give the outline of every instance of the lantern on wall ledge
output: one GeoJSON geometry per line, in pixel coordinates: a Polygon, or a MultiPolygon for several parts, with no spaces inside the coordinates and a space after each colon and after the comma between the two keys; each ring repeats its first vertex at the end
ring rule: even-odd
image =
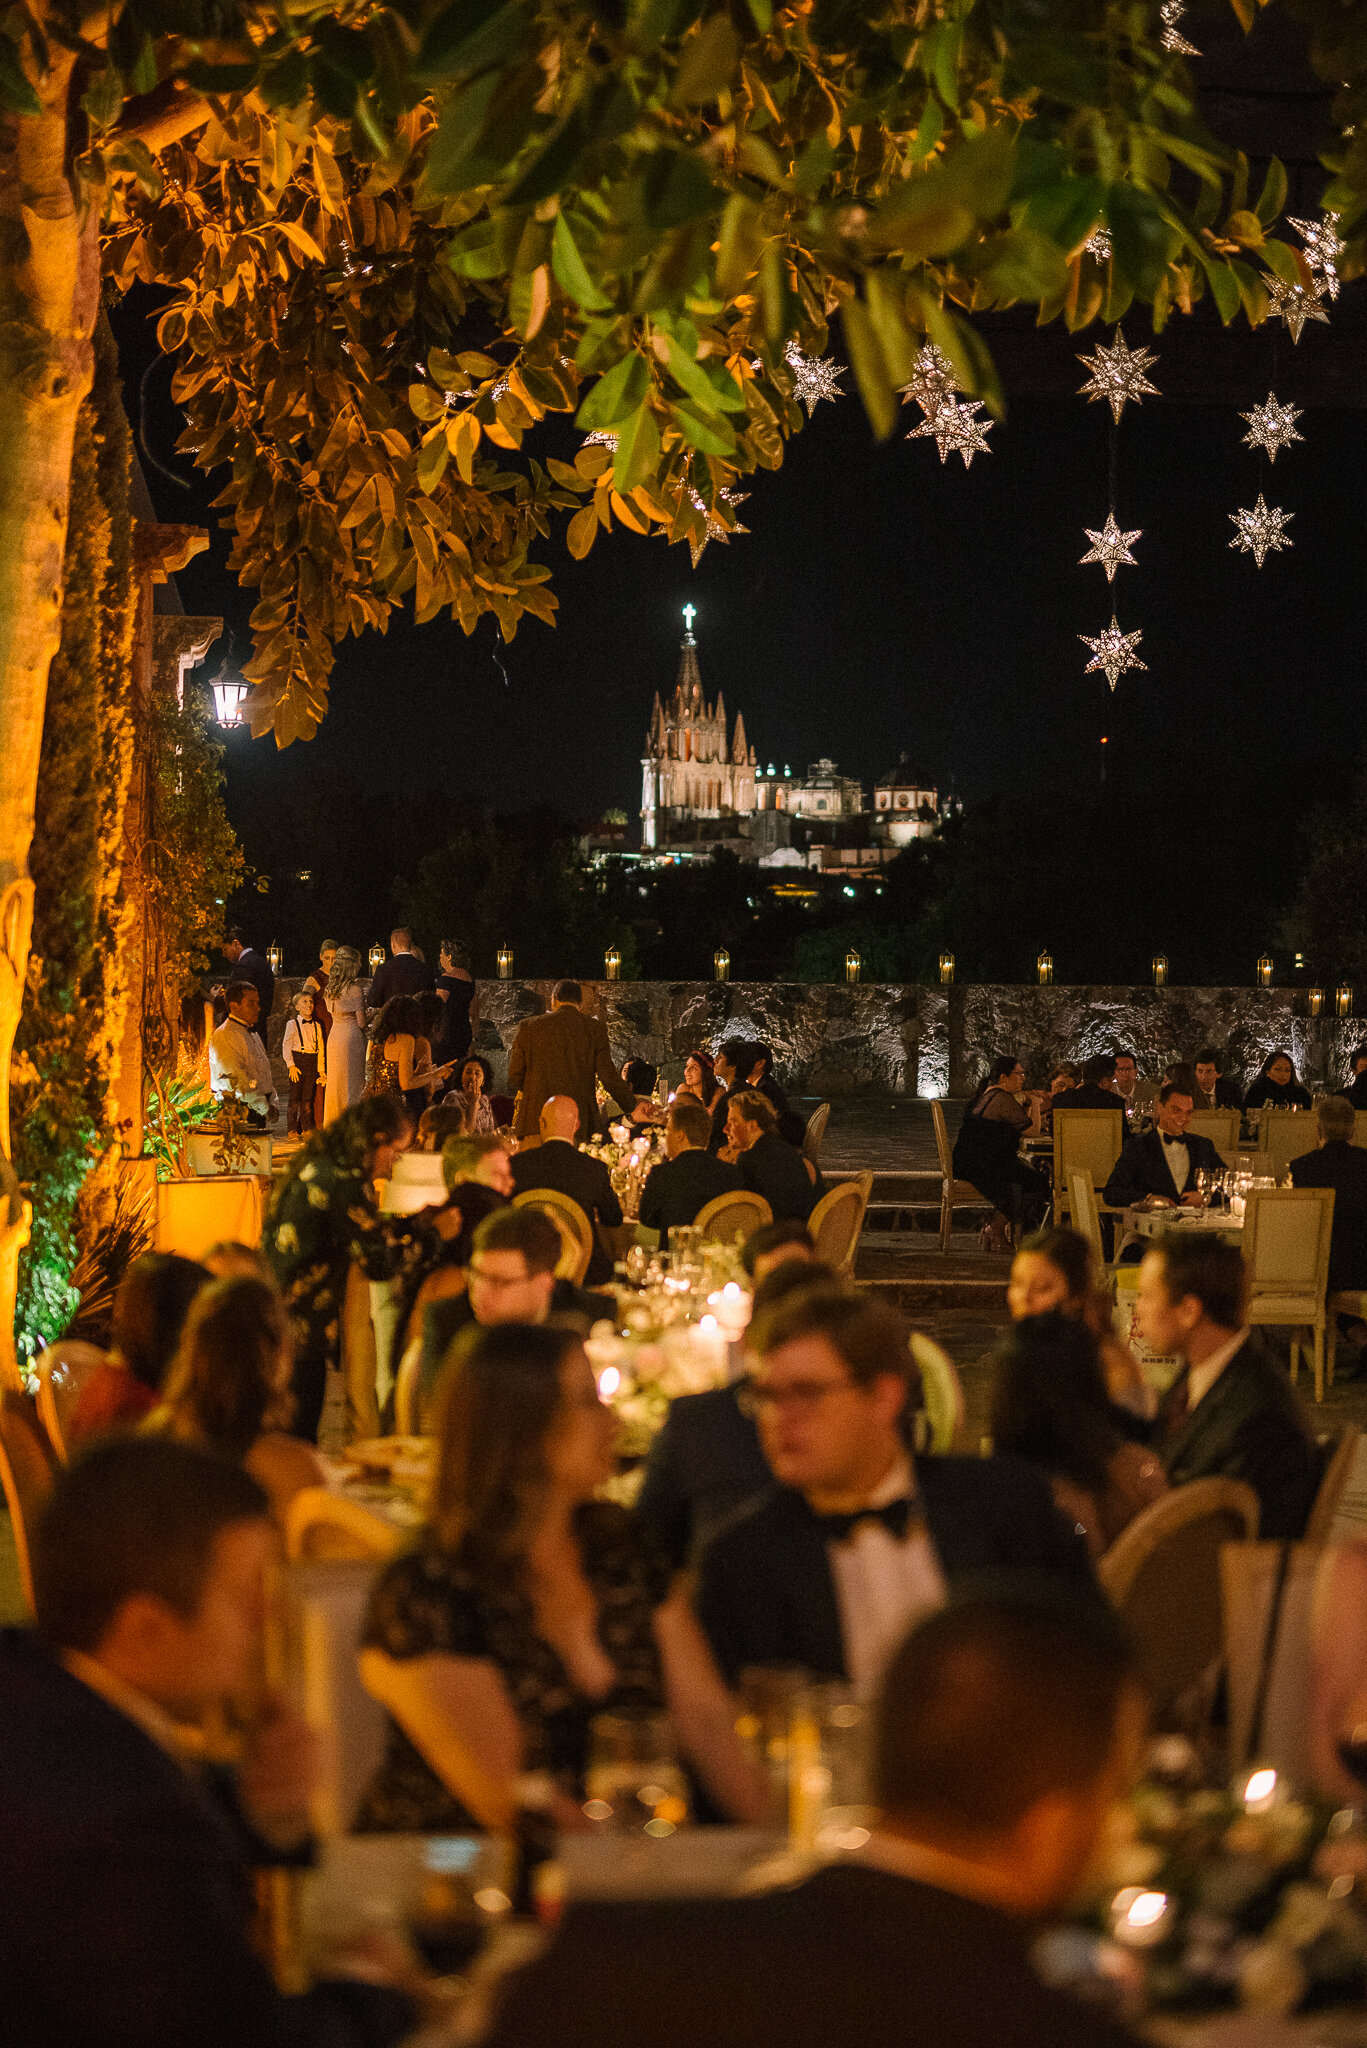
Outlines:
{"type": "Polygon", "coordinates": [[[369,963],[372,977],[385,962],[385,950],[383,946],[378,944],[371,947],[369,953],[369,963]]]}
{"type": "Polygon", "coordinates": [[[729,981],[730,977],[731,958],[728,950],[724,948],[718,948],[714,953],[714,977],[719,982],[729,981]]]}
{"type": "Polygon", "coordinates": [[[1257,964],[1257,985],[1264,987],[1271,987],[1273,975],[1273,961],[1270,955],[1265,954],[1259,957],[1257,964]]]}
{"type": "Polygon", "coordinates": [[[1047,950],[1040,952],[1037,958],[1036,967],[1038,985],[1052,985],[1054,977],[1054,966],[1051,954],[1047,950]]]}
{"type": "Polygon", "coordinates": [[[1353,989],[1351,984],[1341,984],[1336,991],[1336,1010],[1338,1015],[1342,1017],[1351,1016],[1353,1011],[1353,989]]]}
{"type": "Polygon", "coordinates": [[[278,976],[283,965],[283,952],[279,945],[272,943],[267,950],[267,961],[273,975],[278,976]]]}
{"type": "Polygon", "coordinates": [[[1153,957],[1152,964],[1153,979],[1155,987],[1163,987],[1167,985],[1168,979],[1168,961],[1165,955],[1158,954],[1153,957]]]}
{"type": "Polygon", "coordinates": [[[1323,1006],[1323,990],[1319,987],[1312,987],[1308,992],[1308,1010],[1310,1016],[1317,1017],[1321,1015],[1323,1006]]]}
{"type": "Polygon", "coordinates": [[[847,983],[858,983],[861,977],[862,961],[860,954],[851,948],[845,956],[845,978],[847,983]]]}
{"type": "Polygon", "coordinates": [[[225,728],[232,728],[244,723],[242,707],[246,697],[250,692],[250,685],[244,681],[229,677],[225,667],[210,684],[217,722],[225,728]]]}
{"type": "Polygon", "coordinates": [[[942,985],[948,985],[954,983],[955,967],[955,957],[953,953],[947,952],[942,952],[939,957],[939,980],[942,985]]]}
{"type": "Polygon", "coordinates": [[[511,947],[503,946],[498,949],[497,956],[497,974],[499,979],[506,980],[511,978],[513,970],[513,953],[511,947]]]}
{"type": "Polygon", "coordinates": [[[606,980],[614,982],[620,980],[621,957],[619,949],[615,946],[610,946],[606,949],[604,958],[606,980]]]}

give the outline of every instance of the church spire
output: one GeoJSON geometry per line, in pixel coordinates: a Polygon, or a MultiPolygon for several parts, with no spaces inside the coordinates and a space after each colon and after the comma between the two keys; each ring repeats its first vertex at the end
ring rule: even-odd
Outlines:
{"type": "Polygon", "coordinates": [[[748,758],[747,743],[742,713],[738,713],[736,721],[734,741],[731,758],[734,765],[746,765],[748,758]]]}
{"type": "Polygon", "coordinates": [[[700,711],[702,707],[702,689],[695,642],[692,627],[697,608],[689,603],[682,608],[685,625],[685,631],[681,646],[681,658],[676,685],[679,698],[686,711],[695,701],[700,711]]]}

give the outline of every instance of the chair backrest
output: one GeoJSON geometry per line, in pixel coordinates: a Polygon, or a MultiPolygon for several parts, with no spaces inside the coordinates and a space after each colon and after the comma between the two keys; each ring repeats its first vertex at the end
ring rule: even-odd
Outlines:
{"type": "Polygon", "coordinates": [[[1220,1555],[1223,1545],[1250,1540],[1256,1535],[1259,1509],[1256,1494],[1242,1482],[1214,1477],[1176,1488],[1141,1512],[1097,1563],[1098,1578],[1135,1644],[1139,1674],[1157,1711],[1169,1706],[1198,1681],[1221,1655],[1223,1644],[1220,1555]]]}
{"type": "Polygon", "coordinates": [[[1355,1146],[1367,1147],[1367,1111],[1355,1111],[1355,1123],[1354,1134],[1351,1141],[1355,1146]]]}
{"type": "Polygon", "coordinates": [[[1099,1268],[1104,1269],[1107,1263],[1100,1224],[1100,1216],[1093,1176],[1089,1169],[1075,1169],[1070,1176],[1069,1187],[1072,1227],[1087,1239],[1092,1248],[1099,1268]]]}
{"type": "Polygon", "coordinates": [[[738,1190],[717,1196],[700,1210],[694,1220],[694,1226],[708,1238],[718,1242],[732,1242],[738,1237],[744,1239],[773,1221],[772,1209],[764,1198],[748,1190],[738,1190]]]}
{"type": "Polygon", "coordinates": [[[1265,1541],[1226,1545],[1220,1556],[1228,1700],[1228,1755],[1232,1767],[1253,1762],[1272,1765],[1292,1784],[1311,1783],[1309,1735],[1313,1718],[1311,1695],[1313,1611],[1316,1573],[1326,1553],[1306,1540],[1292,1545],[1265,1541]]]}
{"type": "Polygon", "coordinates": [[[831,1109],[831,1104],[827,1101],[819,1104],[807,1120],[802,1145],[802,1152],[815,1163],[819,1164],[820,1151],[831,1109]]]}
{"type": "Polygon", "coordinates": [[[943,1105],[939,1098],[932,1098],[930,1105],[941,1174],[947,1180],[953,1180],[952,1148],[949,1139],[943,1105]]]}
{"type": "Polygon", "coordinates": [[[513,1195],[513,1206],[541,1209],[558,1226],[562,1239],[562,1254],[556,1268],[556,1276],[578,1285],[582,1283],[591,1261],[594,1247],[593,1223],[581,1205],[571,1197],[555,1189],[528,1189],[513,1195]]]}
{"type": "Polygon", "coordinates": [[[64,1464],[68,1462],[70,1447],[67,1440],[68,1420],[84,1384],[104,1362],[106,1355],[98,1346],[78,1340],[62,1339],[42,1353],[38,1361],[37,1413],[58,1459],[64,1464]]]}
{"type": "Polygon", "coordinates": [[[1324,1545],[1330,1541],[1335,1521],[1352,1473],[1362,1435],[1361,1429],[1351,1425],[1344,1428],[1323,1447],[1322,1475],[1305,1531],[1304,1541],[1313,1545],[1324,1545]]]}
{"type": "Polygon", "coordinates": [[[1222,1155],[1237,1150],[1239,1133],[1240,1113],[1235,1109],[1216,1108],[1208,1110],[1193,1111],[1188,1121],[1188,1130],[1208,1139],[1222,1155]]]}
{"type": "Polygon", "coordinates": [[[51,1489],[55,1473],[55,1457],[39,1424],[32,1398],[16,1391],[6,1391],[0,1399],[0,1482],[13,1531],[21,1589],[30,1612],[34,1603],[30,1556],[31,1531],[51,1489]]]}
{"type": "Polygon", "coordinates": [[[423,1346],[420,1334],[406,1348],[401,1359],[395,1379],[394,1398],[394,1433],[403,1436],[414,1436],[421,1433],[420,1394],[423,1346]]]}
{"type": "Polygon", "coordinates": [[[307,1560],[356,1560],[387,1561],[403,1546],[404,1538],[400,1530],[372,1509],[322,1487],[306,1487],[295,1494],[287,1509],[285,1531],[286,1554],[291,1563],[307,1560]]]}
{"type": "Polygon", "coordinates": [[[1334,1201],[1333,1189],[1306,1188],[1249,1191],[1241,1245],[1253,1293],[1289,1293],[1322,1299],[1326,1288],[1334,1201]]]}
{"type": "Polygon", "coordinates": [[[1147,1109],[1156,1101],[1160,1083],[1152,1081],[1141,1080],[1137,1081],[1129,1106],[1138,1109],[1147,1109]]]}
{"type": "Polygon", "coordinates": [[[949,1454],[963,1431],[966,1414],[965,1396],[957,1371],[946,1351],[923,1333],[913,1332],[909,1339],[909,1347],[920,1376],[922,1404],[927,1426],[927,1440],[921,1448],[936,1454],[949,1454]]]}
{"type": "Polygon", "coordinates": [[[1123,1144],[1123,1111],[1118,1105],[1116,1109],[1055,1109],[1053,1115],[1054,1183],[1057,1190],[1070,1191],[1072,1173],[1081,1170],[1091,1171],[1094,1187],[1103,1187],[1110,1176],[1123,1144]]]}
{"type": "Polygon", "coordinates": [[[839,1271],[851,1272],[873,1182],[873,1173],[865,1171],[832,1187],[814,1207],[808,1220],[818,1259],[839,1271]]]}
{"type": "Polygon", "coordinates": [[[1309,1111],[1269,1108],[1264,1112],[1261,1133],[1266,1160],[1266,1171],[1279,1179],[1285,1174],[1292,1160],[1315,1150],[1318,1144],[1318,1119],[1309,1111]]]}
{"type": "Polygon", "coordinates": [[[285,1693],[321,1738],[322,1767],[311,1815],[319,1835],[341,1835],[351,1828],[361,1796],[382,1761],[386,1736],[386,1712],[362,1686],[358,1673],[358,1644],[379,1566],[370,1560],[318,1560],[289,1564],[282,1573],[285,1693]]]}

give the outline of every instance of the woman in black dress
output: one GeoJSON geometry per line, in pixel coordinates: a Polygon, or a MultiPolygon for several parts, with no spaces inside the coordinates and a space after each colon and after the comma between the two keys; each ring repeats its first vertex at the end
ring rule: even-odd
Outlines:
{"type": "Polygon", "coordinates": [[[579,1336],[564,1329],[505,1324],[470,1330],[446,1375],[437,1475],[428,1526],[413,1551],[390,1565],[379,1582],[362,1637],[361,1680],[392,1717],[386,1758],[364,1801],[359,1828],[421,1832],[506,1828],[515,1813],[519,1776],[536,1772],[552,1779],[557,1824],[581,1827],[591,1721],[601,1712],[670,1712],[680,1749],[724,1812],[756,1820],[764,1811],[765,1785],[734,1734],[734,1707],[688,1604],[670,1585],[670,1567],[632,1513],[594,1497],[613,1469],[613,1418],[601,1401],[579,1336]]]}
{"type": "Polygon", "coordinates": [[[441,972],[436,979],[436,993],[443,1000],[444,1016],[439,1035],[432,1043],[434,1063],[449,1063],[461,1060],[471,1047],[479,1021],[479,1002],[477,986],[472,976],[468,950],[456,942],[442,942],[440,949],[441,972]]]}
{"type": "Polygon", "coordinates": [[[1290,1054],[1284,1050],[1277,1050],[1268,1055],[1246,1098],[1244,1106],[1248,1110],[1269,1107],[1307,1109],[1311,1107],[1311,1094],[1298,1082],[1290,1054]]]}
{"type": "Polygon", "coordinates": [[[1014,1055],[1002,1055],[993,1061],[986,1079],[967,1108],[953,1150],[953,1175],[967,1181],[994,1205],[995,1212],[985,1230],[990,1250],[1011,1250],[1013,1229],[1036,1227],[1047,1209],[1051,1192],[1046,1177],[1019,1157],[1019,1141],[1033,1123],[1032,1111],[1024,1095],[1024,1067],[1014,1055]]]}

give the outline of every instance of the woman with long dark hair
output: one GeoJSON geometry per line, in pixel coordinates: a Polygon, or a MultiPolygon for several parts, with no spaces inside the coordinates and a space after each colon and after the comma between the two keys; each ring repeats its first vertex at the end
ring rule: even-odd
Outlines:
{"type": "Polygon", "coordinates": [[[466,1331],[447,1362],[430,1520],[416,1549],[388,1567],[377,1588],[362,1638],[361,1677],[392,1719],[386,1759],[363,1804],[360,1827],[421,1832],[508,1826],[522,1773],[546,1773],[553,1782],[557,1822],[581,1826],[591,1722],[599,1712],[671,1713],[678,1744],[720,1807],[735,1818],[760,1818],[766,1791],[734,1733],[734,1707],[687,1601],[671,1588],[669,1566],[630,1511],[594,1498],[613,1470],[614,1419],[601,1402],[580,1338],[567,1329],[509,1323],[466,1331]]]}
{"type": "Polygon", "coordinates": [[[952,1151],[954,1176],[967,1181],[994,1205],[994,1214],[983,1230],[988,1249],[1010,1251],[1014,1232],[1037,1225],[1047,1209],[1051,1192],[1046,1177],[1019,1157],[1019,1141],[1027,1131],[1038,1128],[1037,1117],[1024,1094],[1025,1070],[1016,1055],[997,1055],[966,1110],[952,1151]]]}
{"type": "Polygon", "coordinates": [[[471,1048],[480,1020],[479,990],[472,976],[469,952],[464,945],[450,940],[441,942],[439,953],[441,971],[436,978],[436,993],[443,1003],[444,1016],[441,1028],[433,1042],[433,1058],[440,1063],[453,1063],[460,1060],[471,1048]]]}
{"type": "Polygon", "coordinates": [[[1244,1109],[1257,1109],[1269,1107],[1308,1109],[1312,1106],[1310,1094],[1298,1080],[1290,1052],[1279,1048],[1267,1056],[1245,1099],[1244,1109]]]}
{"type": "Polygon", "coordinates": [[[1078,1232],[1054,1226],[1035,1233],[1023,1240],[1013,1259],[1007,1291],[1008,1310],[1014,1322],[1056,1311],[1083,1323],[1099,1346],[1108,1391],[1122,1433],[1138,1434],[1156,1410],[1156,1400],[1130,1350],[1117,1339],[1112,1325],[1110,1300],[1099,1283],[1091,1244],[1078,1232]]]}
{"type": "Polygon", "coordinates": [[[430,1047],[424,1033],[423,997],[398,994],[387,1001],[372,1025],[367,1053],[366,1097],[387,1094],[401,1095],[415,1120],[427,1100],[427,1084],[443,1077],[446,1070],[431,1066],[430,1047]],[[413,1097],[421,1095],[422,1103],[415,1111],[413,1097]]]}

